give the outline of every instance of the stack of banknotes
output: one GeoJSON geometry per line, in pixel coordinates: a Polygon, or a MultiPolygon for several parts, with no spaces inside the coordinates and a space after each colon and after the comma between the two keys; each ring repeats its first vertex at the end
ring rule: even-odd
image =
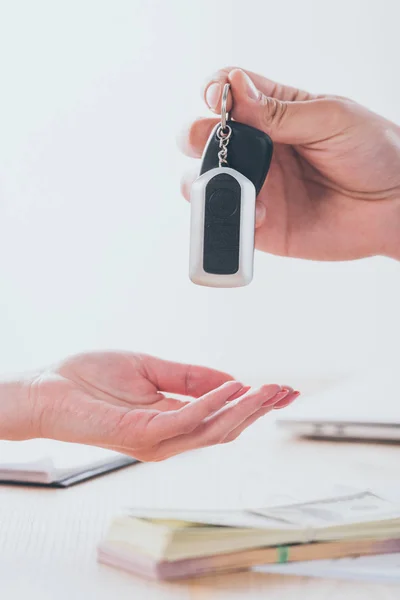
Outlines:
{"type": "Polygon", "coordinates": [[[400,552],[400,502],[385,497],[371,490],[356,490],[299,502],[293,501],[266,507],[253,507],[237,510],[171,510],[134,508],[113,521],[98,548],[98,561],[151,579],[170,580],[224,572],[249,569],[260,565],[293,563],[297,561],[312,561],[400,552]]]}

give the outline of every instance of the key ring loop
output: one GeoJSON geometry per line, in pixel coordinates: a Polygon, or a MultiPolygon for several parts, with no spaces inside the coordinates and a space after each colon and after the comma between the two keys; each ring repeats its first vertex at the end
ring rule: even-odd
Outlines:
{"type": "Polygon", "coordinates": [[[221,124],[218,128],[217,133],[217,137],[220,141],[220,146],[222,142],[226,146],[232,134],[232,128],[228,125],[227,124],[224,131],[221,124]]]}
{"type": "Polygon", "coordinates": [[[229,118],[229,114],[227,110],[227,102],[230,86],[229,82],[224,85],[222,96],[221,105],[221,127],[222,131],[225,131],[227,123],[227,121],[229,118]]]}

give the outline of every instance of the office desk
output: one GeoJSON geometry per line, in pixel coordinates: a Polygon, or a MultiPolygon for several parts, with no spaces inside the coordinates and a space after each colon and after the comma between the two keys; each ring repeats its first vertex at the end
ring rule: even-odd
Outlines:
{"type": "Polygon", "coordinates": [[[154,583],[96,563],[96,544],[103,535],[111,518],[129,505],[150,504],[154,506],[184,504],[194,499],[202,505],[232,504],[249,499],[262,501],[275,485],[290,482],[316,487],[327,480],[350,484],[374,481],[384,485],[391,475],[399,473],[400,447],[322,443],[295,441],[283,436],[270,419],[264,418],[233,444],[186,454],[163,463],[140,465],[64,490],[54,490],[14,487],[0,487],[0,596],[6,600],[29,598],[44,600],[115,600],[150,599],[197,600],[238,598],[278,600],[334,600],[338,599],[365,600],[371,599],[390,600],[399,598],[400,586],[303,578],[293,578],[246,572],[206,578],[173,584],[154,583]]]}

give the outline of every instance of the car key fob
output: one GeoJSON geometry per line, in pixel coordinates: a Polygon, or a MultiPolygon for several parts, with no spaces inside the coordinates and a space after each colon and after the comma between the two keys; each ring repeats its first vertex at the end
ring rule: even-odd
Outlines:
{"type": "Polygon", "coordinates": [[[196,284],[213,287],[240,287],[250,283],[253,276],[255,222],[255,209],[256,197],[263,185],[270,166],[273,150],[272,141],[268,135],[250,126],[227,119],[226,102],[230,84],[226,84],[223,93],[221,123],[217,125],[210,136],[203,155],[200,175],[192,185],[191,197],[190,279],[196,284]]]}

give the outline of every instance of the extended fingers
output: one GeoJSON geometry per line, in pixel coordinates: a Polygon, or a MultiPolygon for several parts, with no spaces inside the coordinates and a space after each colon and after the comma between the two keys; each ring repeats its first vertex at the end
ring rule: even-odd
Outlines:
{"type": "Polygon", "coordinates": [[[224,407],[204,425],[205,430],[208,427],[211,436],[215,433],[218,439],[223,435],[242,423],[262,406],[271,406],[281,399],[283,391],[281,387],[276,385],[265,385],[258,389],[249,391],[243,396],[230,405],[224,407]]]}
{"type": "Polygon", "coordinates": [[[291,404],[300,394],[300,392],[291,390],[293,389],[291,387],[276,395],[273,403],[268,403],[267,406],[261,408],[230,432],[223,442],[226,443],[233,441],[247,428],[260,418],[273,410],[281,409],[291,404]]]}
{"type": "Polygon", "coordinates": [[[220,443],[229,435],[229,433],[245,421],[249,417],[262,407],[272,407],[279,397],[281,391],[281,387],[277,385],[266,385],[257,390],[252,390],[222,408],[189,434],[185,434],[173,439],[166,440],[159,445],[157,452],[158,459],[166,458],[184,451],[220,443]]]}
{"type": "Polygon", "coordinates": [[[93,442],[99,445],[123,452],[144,461],[159,461],[185,451],[220,443],[226,443],[234,440],[246,429],[257,420],[271,411],[288,405],[298,397],[299,393],[288,387],[282,388],[276,385],[264,386],[258,390],[250,390],[237,382],[229,382],[214,392],[187,405],[182,409],[161,415],[148,411],[131,411],[129,434],[124,426],[108,444],[103,442],[93,442]],[[140,436],[140,412],[146,426],[144,431],[140,436]],[[152,433],[149,427],[156,422],[158,417],[158,426],[152,433]],[[188,431],[172,437],[174,431],[182,431],[183,428],[188,431]],[[192,429],[195,419],[200,419],[196,427],[192,429]],[[173,416],[171,420],[163,418],[169,415],[173,416]]]}
{"type": "Polygon", "coordinates": [[[223,407],[229,401],[234,399],[243,388],[241,383],[234,381],[230,381],[225,383],[217,389],[186,405],[178,410],[157,414],[147,426],[146,433],[146,439],[153,443],[159,442],[180,435],[190,433],[195,429],[208,417],[223,407]]]}

